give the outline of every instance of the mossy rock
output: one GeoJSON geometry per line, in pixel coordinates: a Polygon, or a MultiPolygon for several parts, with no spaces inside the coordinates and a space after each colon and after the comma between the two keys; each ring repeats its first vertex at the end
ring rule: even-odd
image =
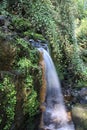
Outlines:
{"type": "Polygon", "coordinates": [[[13,65],[16,55],[16,48],[14,44],[13,45],[13,41],[10,40],[5,37],[1,36],[3,37],[0,36],[0,70],[6,70],[6,71],[11,69],[11,68],[13,65]]]}
{"type": "Polygon", "coordinates": [[[87,130],[87,103],[86,105],[78,104],[77,104],[73,107],[72,112],[73,119],[76,129],[77,130],[87,130]]]}

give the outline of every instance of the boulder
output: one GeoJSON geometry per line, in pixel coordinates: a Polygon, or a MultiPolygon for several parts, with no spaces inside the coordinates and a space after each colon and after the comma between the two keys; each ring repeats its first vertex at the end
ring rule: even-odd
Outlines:
{"type": "Polygon", "coordinates": [[[76,130],[87,130],[87,104],[84,105],[80,104],[75,104],[77,105],[73,106],[72,110],[72,114],[74,125],[75,123],[76,130]]]}

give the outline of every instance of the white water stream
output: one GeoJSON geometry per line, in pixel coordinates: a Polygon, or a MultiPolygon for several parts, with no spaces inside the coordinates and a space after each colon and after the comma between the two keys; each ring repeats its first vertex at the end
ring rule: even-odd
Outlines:
{"type": "Polygon", "coordinates": [[[44,59],[46,72],[45,76],[47,84],[46,96],[44,104],[45,104],[46,110],[42,113],[43,115],[43,120],[42,118],[44,126],[44,128],[42,129],[47,130],[75,130],[74,128],[73,121],[69,122],[67,114],[64,103],[63,99],[63,95],[62,95],[60,83],[58,78],[57,73],[55,69],[55,67],[51,58],[49,54],[45,49],[41,48],[38,49],[38,50],[43,53],[43,57],[44,59]]]}

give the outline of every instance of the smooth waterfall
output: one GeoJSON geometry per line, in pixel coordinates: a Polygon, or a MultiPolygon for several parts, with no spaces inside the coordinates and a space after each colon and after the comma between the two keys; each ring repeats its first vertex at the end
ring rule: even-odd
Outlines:
{"type": "Polygon", "coordinates": [[[44,128],[42,129],[47,130],[74,130],[74,126],[72,122],[73,121],[69,122],[67,114],[64,103],[63,99],[63,95],[62,95],[60,83],[58,78],[57,73],[54,66],[53,62],[49,54],[45,49],[41,48],[38,49],[38,50],[43,53],[43,57],[45,65],[45,75],[47,87],[46,88],[46,95],[44,104],[46,108],[44,112],[42,112],[43,117],[42,119],[44,126],[43,126],[44,128]]]}

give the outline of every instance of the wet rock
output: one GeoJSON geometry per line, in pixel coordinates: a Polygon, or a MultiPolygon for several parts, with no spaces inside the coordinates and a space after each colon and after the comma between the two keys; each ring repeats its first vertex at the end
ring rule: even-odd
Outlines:
{"type": "Polygon", "coordinates": [[[38,40],[36,41],[32,39],[29,39],[29,42],[33,47],[40,48],[42,47],[43,48],[49,52],[48,45],[47,46],[47,41],[38,40]]]}
{"type": "Polygon", "coordinates": [[[80,104],[76,104],[72,109],[72,115],[73,119],[76,129],[77,130],[87,130],[87,104],[84,105],[80,104]]]}
{"type": "Polygon", "coordinates": [[[79,93],[80,103],[83,104],[87,104],[87,87],[86,89],[85,87],[81,89],[79,93]]]}
{"type": "Polygon", "coordinates": [[[81,104],[87,104],[87,88],[83,88],[78,90],[76,89],[69,89],[64,92],[64,98],[66,103],[69,102],[72,104],[80,103],[81,104]]]}
{"type": "Polygon", "coordinates": [[[72,94],[74,97],[78,97],[79,93],[79,90],[72,90],[72,94]]]}
{"type": "Polygon", "coordinates": [[[37,42],[32,39],[29,40],[29,41],[32,46],[37,48],[41,47],[40,42],[37,42]]]}
{"type": "Polygon", "coordinates": [[[83,87],[85,88],[82,88],[80,92],[80,96],[85,96],[86,95],[87,97],[87,88],[83,87]]]}
{"type": "Polygon", "coordinates": [[[5,16],[0,15],[0,26],[4,26],[5,22],[5,16]]]}

